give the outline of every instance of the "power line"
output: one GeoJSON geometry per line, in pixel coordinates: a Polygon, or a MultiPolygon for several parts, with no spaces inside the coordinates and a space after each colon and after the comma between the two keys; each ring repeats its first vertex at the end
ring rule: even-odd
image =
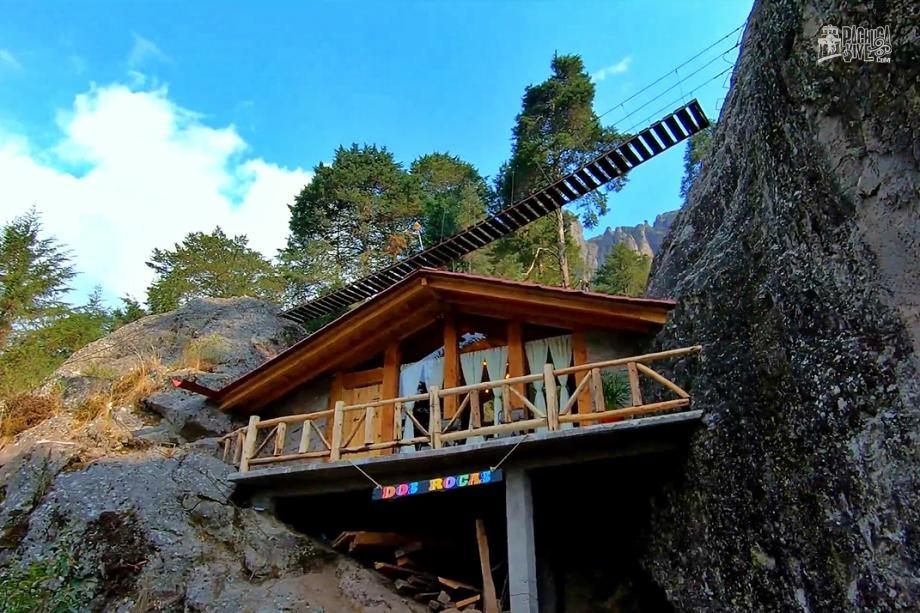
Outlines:
{"type": "MultiPolygon", "coordinates": [[[[680,104],[684,100],[686,96],[682,96],[679,98],[674,99],[652,113],[642,120],[634,124],[627,129],[624,133],[630,133],[636,128],[647,123],[668,109],[680,104]]],[[[730,66],[714,76],[700,83],[688,91],[687,96],[692,96],[695,91],[726,74],[734,68],[730,66]]]]}
{"type": "MultiPolygon", "coordinates": [[[[654,81],[599,115],[598,118],[602,118],[617,108],[621,107],[625,104],[659,83],[676,71],[690,63],[724,41],[743,28],[746,25],[743,23],[736,28],[722,37],[718,40],[679,65],[663,74],[663,75],[654,81]]],[[[736,45],[741,43],[739,37],[739,41],[736,45]]]]}
{"type": "Polygon", "coordinates": [[[699,73],[706,68],[738,47],[740,43],[737,43],[719,55],[714,57],[694,71],[684,77],[679,79],[675,84],[660,92],[654,97],[650,99],[621,118],[616,122],[613,123],[614,126],[634,115],[639,111],[661,97],[668,92],[680,86],[682,95],[679,100],[683,100],[687,97],[682,90],[682,83],[692,77],[699,73]]]}

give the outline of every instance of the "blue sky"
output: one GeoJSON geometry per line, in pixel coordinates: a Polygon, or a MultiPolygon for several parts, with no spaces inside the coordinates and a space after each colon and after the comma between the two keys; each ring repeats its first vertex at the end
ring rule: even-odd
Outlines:
{"type": "MultiPolygon", "coordinates": [[[[511,127],[525,86],[545,79],[553,52],[580,54],[595,77],[597,111],[603,113],[745,21],[751,2],[415,2],[375,3],[97,2],[0,2],[4,17],[0,22],[0,219],[6,220],[34,203],[45,215],[47,227],[75,250],[82,289],[101,282],[109,295],[142,295],[150,274],[142,264],[151,246],[167,246],[191,230],[210,230],[216,224],[251,235],[255,247],[269,253],[284,242],[287,203],[318,162],[330,160],[335,147],[353,142],[385,144],[404,163],[431,151],[447,151],[474,163],[484,175],[493,175],[509,153],[511,127]]],[[[679,205],[682,148],[668,153],[635,172],[626,190],[611,197],[611,212],[589,236],[609,226],[636,224],[679,205]]],[[[732,65],[737,51],[716,57],[735,42],[735,36],[678,73],[685,77],[711,59],[715,61],[622,123],[624,129],[732,65]]],[[[728,74],[693,92],[713,119],[727,89],[728,74]]],[[[603,116],[610,124],[678,82],[673,73],[653,89],[603,116]]]]}

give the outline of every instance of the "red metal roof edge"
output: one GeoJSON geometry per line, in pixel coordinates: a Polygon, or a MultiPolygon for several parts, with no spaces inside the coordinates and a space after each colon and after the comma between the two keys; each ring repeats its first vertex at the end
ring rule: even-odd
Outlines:
{"type": "Polygon", "coordinates": [[[433,268],[421,267],[402,280],[361,303],[295,344],[219,389],[208,395],[209,400],[219,402],[231,392],[240,387],[248,380],[283,361],[291,355],[302,350],[304,346],[319,336],[327,334],[357,313],[373,307],[380,298],[397,292],[420,277],[427,276],[436,276],[460,279],[469,279],[506,286],[536,289],[558,293],[591,297],[624,304],[645,305],[672,310],[677,305],[676,301],[668,299],[636,298],[575,289],[544,285],[526,281],[516,281],[476,274],[454,272],[433,268]]]}

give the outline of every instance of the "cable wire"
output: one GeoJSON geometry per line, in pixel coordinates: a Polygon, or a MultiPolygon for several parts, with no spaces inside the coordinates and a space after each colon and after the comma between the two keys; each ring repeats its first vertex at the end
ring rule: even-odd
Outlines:
{"type": "Polygon", "coordinates": [[[612,107],[597,117],[602,118],[617,108],[621,107],[628,102],[662,81],[676,71],[690,63],[711,49],[717,46],[724,41],[743,28],[745,23],[742,24],[715,42],[674,68],[669,70],[660,77],[654,81],[612,107]]]}

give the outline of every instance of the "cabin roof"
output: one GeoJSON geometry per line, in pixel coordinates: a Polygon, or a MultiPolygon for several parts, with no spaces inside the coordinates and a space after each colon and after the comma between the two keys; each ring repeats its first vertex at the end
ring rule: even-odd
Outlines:
{"type": "MultiPolygon", "coordinates": [[[[503,319],[518,318],[526,323],[567,328],[589,328],[651,333],[667,322],[667,313],[677,305],[671,300],[626,297],[426,268],[422,268],[388,289],[369,299],[271,359],[218,390],[208,390],[207,396],[224,411],[242,409],[252,412],[284,396],[305,383],[359,363],[381,352],[390,343],[402,340],[421,331],[448,313],[503,319]]],[[[195,385],[180,385],[189,389],[195,385]]]]}

